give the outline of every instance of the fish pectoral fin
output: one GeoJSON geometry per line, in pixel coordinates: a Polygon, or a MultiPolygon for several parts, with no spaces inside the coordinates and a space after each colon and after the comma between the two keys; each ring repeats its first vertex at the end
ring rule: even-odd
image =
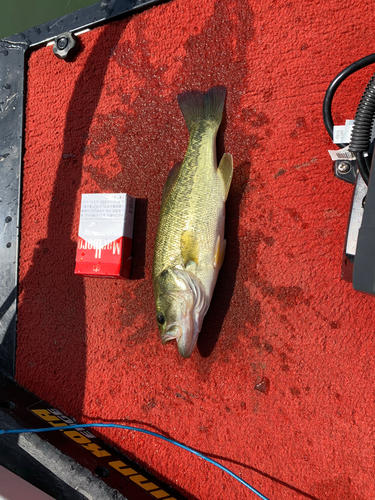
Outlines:
{"type": "Polygon", "coordinates": [[[185,269],[190,272],[192,272],[194,274],[196,273],[197,265],[198,264],[194,261],[190,260],[185,264],[185,269]]]}
{"type": "Polygon", "coordinates": [[[172,187],[173,186],[178,175],[182,164],[182,160],[181,162],[176,163],[172,168],[169,173],[166,181],[164,185],[162,196],[162,204],[168,195],[172,187]]]}
{"type": "Polygon", "coordinates": [[[214,256],[214,269],[218,268],[220,270],[222,266],[224,260],[226,247],[226,240],[221,241],[220,235],[219,237],[218,235],[217,239],[214,256]]]}
{"type": "Polygon", "coordinates": [[[225,193],[225,199],[226,201],[228,195],[232,179],[233,173],[233,160],[232,155],[228,153],[224,153],[224,154],[221,159],[220,163],[218,167],[218,171],[222,178],[224,183],[225,193]]]}
{"type": "Polygon", "coordinates": [[[194,262],[197,266],[199,258],[199,242],[196,236],[193,231],[186,230],[181,233],[180,243],[181,255],[184,262],[185,266],[189,263],[194,262]]]}

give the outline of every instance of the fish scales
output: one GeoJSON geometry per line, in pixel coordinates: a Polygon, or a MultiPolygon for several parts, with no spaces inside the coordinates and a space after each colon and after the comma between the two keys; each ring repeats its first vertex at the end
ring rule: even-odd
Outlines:
{"type": "Polygon", "coordinates": [[[204,247],[216,244],[213,240],[216,228],[211,222],[218,211],[216,205],[210,202],[211,198],[217,199],[220,190],[219,179],[216,170],[216,156],[214,148],[214,139],[217,132],[208,124],[204,123],[200,126],[203,130],[197,130],[191,138],[186,157],[182,165],[175,184],[171,190],[161,210],[161,222],[157,236],[156,245],[160,245],[161,257],[155,261],[154,273],[158,275],[168,264],[183,264],[180,250],[181,240],[181,231],[194,227],[199,227],[199,231],[196,236],[204,247]]]}
{"type": "Polygon", "coordinates": [[[171,172],[164,187],[158,228],[155,242],[153,266],[153,282],[157,321],[163,343],[176,338],[179,351],[185,357],[189,357],[194,347],[212,296],[225,251],[224,229],[225,213],[225,204],[231,181],[233,170],[232,156],[227,153],[223,156],[218,169],[216,155],[216,136],[222,117],[225,94],[223,86],[210,89],[206,94],[192,91],[179,96],[179,103],[189,130],[189,141],[187,151],[181,166],[176,166],[171,172]]]}

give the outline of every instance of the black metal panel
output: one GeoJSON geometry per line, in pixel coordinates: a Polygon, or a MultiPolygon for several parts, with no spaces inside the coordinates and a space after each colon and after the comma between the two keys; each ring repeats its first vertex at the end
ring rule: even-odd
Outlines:
{"type": "Polygon", "coordinates": [[[29,47],[33,47],[50,41],[60,34],[67,31],[78,32],[88,28],[93,28],[98,25],[114,19],[163,2],[163,0],[103,0],[95,4],[91,5],[52,21],[40,25],[36,27],[6,38],[9,42],[24,43],[29,47]]]}
{"type": "Polygon", "coordinates": [[[24,80],[25,44],[12,44],[0,40],[0,356],[1,370],[13,378],[15,367],[16,327],[17,268],[18,264],[18,240],[21,170],[23,136],[24,80]]]}
{"type": "MultiPolygon", "coordinates": [[[[26,451],[19,446],[17,435],[14,434],[10,435],[5,435],[0,438],[0,445],[1,449],[0,458],[0,465],[13,472],[34,486],[45,492],[53,498],[61,500],[87,500],[87,496],[75,490],[62,479],[54,474],[26,451]]],[[[18,427],[14,420],[3,411],[0,406],[0,423],[2,428],[6,428],[13,429],[18,427]]],[[[48,452],[43,451],[48,457],[48,452]]],[[[62,454],[61,458],[64,459],[62,454]]]]}
{"type": "MultiPolygon", "coordinates": [[[[153,477],[145,470],[129,459],[86,430],[64,431],[64,427],[73,421],[57,410],[51,408],[49,404],[40,399],[0,373],[0,428],[9,427],[9,421],[1,417],[4,413],[16,423],[15,428],[32,428],[55,427],[58,431],[39,434],[40,438],[48,443],[98,477],[109,486],[122,494],[129,500],[151,500],[157,498],[165,500],[184,500],[183,496],[153,477]]],[[[2,450],[0,463],[5,460],[4,466],[11,469],[3,452],[3,447],[5,435],[0,435],[0,450],[2,450]]],[[[17,449],[8,460],[17,460],[17,449]]],[[[43,478],[39,478],[39,483],[32,482],[40,488],[43,478]]],[[[59,482],[55,487],[61,490],[62,486],[59,482]]],[[[19,461],[23,458],[22,451],[20,450],[19,461]]],[[[43,489],[51,494],[51,489],[46,490],[47,484],[43,489]]]]}

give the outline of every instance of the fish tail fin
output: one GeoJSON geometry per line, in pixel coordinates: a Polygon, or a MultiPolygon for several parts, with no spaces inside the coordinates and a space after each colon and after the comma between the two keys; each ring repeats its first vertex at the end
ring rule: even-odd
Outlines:
{"type": "Polygon", "coordinates": [[[196,90],[188,91],[181,94],[177,97],[179,105],[185,119],[189,132],[198,122],[205,120],[211,121],[214,125],[216,130],[219,128],[222,118],[226,92],[226,88],[222,86],[211,87],[206,93],[196,90]]]}

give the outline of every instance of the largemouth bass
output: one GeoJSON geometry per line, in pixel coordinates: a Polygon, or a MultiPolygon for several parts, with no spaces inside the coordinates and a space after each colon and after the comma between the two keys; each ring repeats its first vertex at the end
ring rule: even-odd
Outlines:
{"type": "Polygon", "coordinates": [[[181,355],[186,358],[190,356],[195,346],[206,313],[209,307],[220,268],[224,258],[226,243],[224,238],[225,206],[233,174],[233,162],[231,154],[225,153],[217,168],[216,149],[216,134],[221,123],[226,91],[224,87],[213,87],[205,93],[197,91],[188,91],[178,96],[178,102],[185,119],[189,134],[188,148],[182,164],[173,168],[164,187],[158,228],[155,243],[153,265],[153,285],[156,309],[156,318],[163,345],[172,340],[177,340],[178,349],[181,355]]]}

